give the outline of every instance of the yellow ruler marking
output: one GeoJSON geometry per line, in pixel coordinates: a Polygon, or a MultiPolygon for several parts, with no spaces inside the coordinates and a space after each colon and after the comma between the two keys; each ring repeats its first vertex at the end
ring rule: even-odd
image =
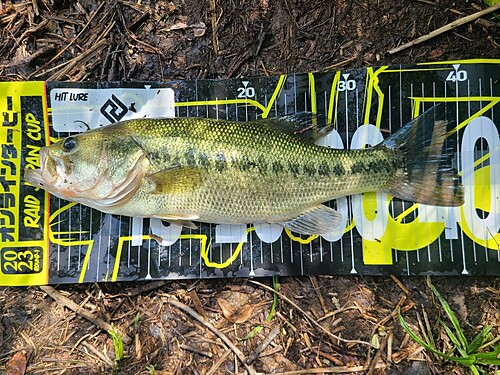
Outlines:
{"type": "Polygon", "coordinates": [[[197,101],[177,102],[173,106],[179,107],[202,106],[209,105],[234,104],[238,104],[251,105],[261,110],[262,114],[262,118],[267,118],[276,100],[279,96],[286,81],[287,75],[281,75],[279,79],[278,83],[271,97],[267,107],[255,100],[246,98],[242,99],[228,99],[206,100],[197,101]]]}

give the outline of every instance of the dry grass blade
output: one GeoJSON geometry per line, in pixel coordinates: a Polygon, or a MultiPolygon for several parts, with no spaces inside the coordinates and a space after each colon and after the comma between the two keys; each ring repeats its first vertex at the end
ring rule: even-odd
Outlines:
{"type": "Polygon", "coordinates": [[[328,312],[328,308],[327,308],[325,299],[322,293],[321,292],[321,288],[319,284],[316,276],[310,276],[309,278],[312,285],[316,294],[317,295],[324,313],[327,314],[328,312]]]}
{"type": "Polygon", "coordinates": [[[83,66],[85,62],[97,56],[101,49],[105,48],[108,42],[104,39],[98,42],[85,52],[66,62],[57,66],[57,72],[48,78],[49,81],[57,80],[62,79],[67,75],[68,75],[71,70],[77,66],[83,66]],[[62,69],[58,69],[63,65],[67,65],[62,69]]]}
{"type": "Polygon", "coordinates": [[[189,294],[194,304],[197,311],[204,319],[208,319],[208,317],[199,298],[197,293],[194,289],[190,291],[189,294]]]}
{"type": "Polygon", "coordinates": [[[105,354],[100,351],[90,344],[86,342],[82,342],[82,345],[88,350],[96,357],[102,361],[107,367],[112,368],[113,366],[113,361],[105,354]]]}
{"type": "MultiPolygon", "coordinates": [[[[335,367],[323,367],[313,368],[301,370],[290,371],[278,373],[278,374],[283,375],[300,375],[315,374],[338,373],[338,374],[347,373],[364,372],[368,370],[370,366],[339,366],[335,367]]],[[[377,364],[374,369],[382,369],[386,368],[386,365],[382,364],[377,364]]]]}

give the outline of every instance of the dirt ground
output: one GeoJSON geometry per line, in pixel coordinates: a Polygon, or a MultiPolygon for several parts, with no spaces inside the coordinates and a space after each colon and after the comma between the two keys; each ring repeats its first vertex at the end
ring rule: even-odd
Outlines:
{"type": "MultiPolygon", "coordinates": [[[[437,321],[444,315],[423,278],[363,277],[317,277],[278,277],[279,291],[273,306],[273,279],[241,279],[77,285],[65,285],[54,288],[0,288],[0,373],[16,374],[42,374],[226,374],[250,372],[300,374],[320,373],[395,374],[465,374],[469,370],[439,359],[423,350],[408,337],[396,321],[398,307],[415,331],[420,331],[419,323],[427,316],[437,347],[448,351],[452,346],[437,321]],[[124,357],[118,361],[107,323],[123,335],[124,357]],[[261,325],[262,329],[250,339],[240,340],[261,325]]],[[[80,81],[157,80],[253,76],[441,60],[500,57],[499,33],[500,13],[492,14],[393,55],[387,51],[486,7],[481,1],[420,0],[416,1],[366,0],[273,0],[187,0],[161,1],[31,0],[0,2],[0,80],[61,80],[80,81]]],[[[471,338],[484,324],[493,326],[492,335],[500,335],[500,282],[499,278],[433,277],[432,282],[458,315],[467,337],[471,338]]],[[[495,373],[495,368],[485,368],[486,373],[495,373]]]]}

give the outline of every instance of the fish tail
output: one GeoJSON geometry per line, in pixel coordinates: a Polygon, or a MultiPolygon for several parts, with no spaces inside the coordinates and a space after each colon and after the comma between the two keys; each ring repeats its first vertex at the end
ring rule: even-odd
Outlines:
{"type": "Polygon", "coordinates": [[[460,182],[456,165],[457,147],[456,135],[448,136],[448,126],[451,122],[451,116],[447,114],[445,105],[438,104],[410,122],[382,143],[395,154],[396,170],[392,184],[388,192],[395,197],[424,204],[439,206],[459,206],[463,204],[463,188],[460,182]]]}

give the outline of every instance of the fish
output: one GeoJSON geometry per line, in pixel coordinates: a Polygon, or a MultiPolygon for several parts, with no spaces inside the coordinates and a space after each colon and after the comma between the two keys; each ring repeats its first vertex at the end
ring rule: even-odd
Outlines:
{"type": "Polygon", "coordinates": [[[441,119],[446,111],[439,104],[418,116],[376,146],[362,149],[336,149],[317,145],[311,131],[315,126],[304,127],[297,115],[243,122],[201,118],[147,118],[127,120],[67,137],[40,150],[40,168],[25,170],[25,180],[59,198],[79,203],[106,213],[136,217],[157,218],[190,228],[196,228],[195,222],[226,224],[270,223],[280,225],[298,234],[319,235],[331,232],[340,225],[342,214],[324,203],[340,197],[367,192],[384,192],[401,199],[434,206],[459,206],[463,204],[463,188],[453,162],[456,150],[447,146],[449,120],[441,119]]]}

